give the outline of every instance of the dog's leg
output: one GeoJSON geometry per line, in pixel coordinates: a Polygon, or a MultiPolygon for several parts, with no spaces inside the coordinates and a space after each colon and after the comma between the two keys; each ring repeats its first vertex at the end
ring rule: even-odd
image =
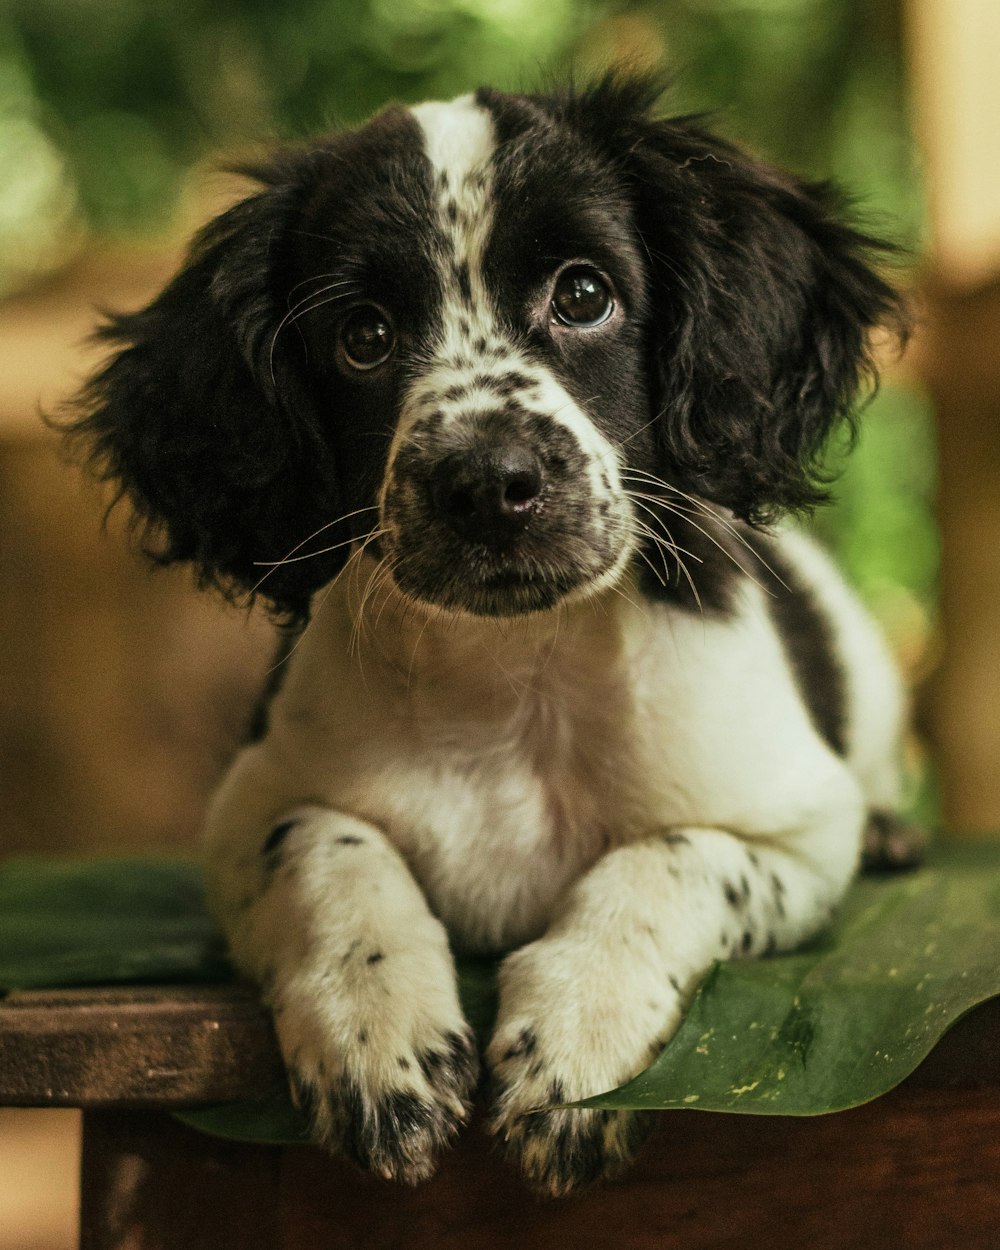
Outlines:
{"type": "Polygon", "coordinates": [[[648,1066],[678,1027],[687,1000],[715,959],[764,955],[793,948],[828,921],[853,872],[860,836],[861,813],[858,805],[838,837],[750,840],[713,828],[677,828],[609,852],[569,892],[559,915],[543,937],[508,956],[501,967],[499,1020],[487,1056],[497,1090],[491,1125],[534,1186],[557,1195],[614,1172],[626,1163],[643,1133],[636,1113],[595,1109],[541,1110],[615,1088],[648,1066]]]}
{"type": "Polygon", "coordinates": [[[216,891],[236,961],[257,980],[271,1009],[295,1096],[311,1118],[315,1138],[383,1176],[414,1183],[432,1174],[437,1156],[466,1117],[477,1074],[476,1047],[460,1010],[454,966],[444,928],[433,916],[402,858],[378,829],[362,820],[312,805],[290,811],[261,833],[256,853],[248,856],[245,844],[217,874],[216,891]]]}

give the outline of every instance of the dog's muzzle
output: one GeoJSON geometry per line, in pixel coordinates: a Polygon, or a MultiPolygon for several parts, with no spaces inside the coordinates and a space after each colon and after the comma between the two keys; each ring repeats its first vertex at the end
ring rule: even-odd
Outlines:
{"type": "Polygon", "coordinates": [[[383,546],[397,587],[416,600],[477,615],[508,616],[549,609],[567,595],[593,583],[617,564],[630,532],[626,506],[569,429],[545,415],[512,405],[507,409],[459,415],[449,421],[416,422],[390,464],[382,501],[383,546]]]}

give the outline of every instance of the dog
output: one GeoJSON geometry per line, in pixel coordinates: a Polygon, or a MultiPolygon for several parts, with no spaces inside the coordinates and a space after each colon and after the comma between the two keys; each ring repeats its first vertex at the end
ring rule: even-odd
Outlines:
{"type": "Polygon", "coordinates": [[[470,1112],[481,1060],[458,998],[453,951],[500,956],[498,1020],[482,1057],[493,1087],[489,1125],[533,1187],[557,1195],[620,1170],[645,1130],[635,1113],[570,1107],[641,1072],[675,1033],[688,1000],[713,961],[788,952],[827,924],[858,866],[862,845],[898,846],[903,695],[883,642],[824,554],[786,518],[809,511],[830,493],[820,455],[875,372],[871,344],[878,327],[905,333],[905,303],[881,272],[894,249],[851,224],[837,190],[782,173],[709,133],[698,118],[655,119],[651,84],[612,76],[586,88],[523,96],[486,89],[450,102],[391,108],[358,130],[282,152],[251,170],[258,188],[204,229],[178,277],[143,311],[111,318],[99,333],[114,352],[83,393],[68,433],[130,501],[155,559],[192,562],[203,583],[266,601],[281,622],[297,624],[257,726],[212,801],[206,829],[210,894],[238,966],[258,983],[272,1014],[294,1092],[319,1142],[389,1179],[423,1181],[470,1112]]]}

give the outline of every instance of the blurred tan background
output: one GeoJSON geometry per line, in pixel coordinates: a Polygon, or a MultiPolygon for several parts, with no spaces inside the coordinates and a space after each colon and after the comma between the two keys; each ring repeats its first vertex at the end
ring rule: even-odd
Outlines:
{"type": "MultiPolygon", "coordinates": [[[[0,854],[193,846],[207,795],[239,740],[271,656],[267,621],[196,592],[185,570],[151,571],[129,551],[120,515],[102,530],[105,499],[64,464],[37,414],[71,393],[93,359],[81,345],[100,307],[129,308],[145,302],[173,270],[190,230],[226,202],[231,186],[207,171],[216,155],[277,135],[307,132],[334,117],[355,121],[388,99],[454,94],[485,80],[518,87],[573,64],[581,72],[613,61],[662,65],[678,72],[678,108],[719,107],[719,128],[808,173],[841,175],[874,209],[883,230],[897,222],[914,255],[909,278],[924,310],[916,342],[870,412],[870,430],[824,528],[885,626],[915,686],[923,749],[919,809],[957,835],[1000,832],[1000,558],[1000,139],[1000,5],[994,0],[671,0],[615,4],[589,0],[443,0],[393,5],[357,0],[298,0],[281,15],[244,0],[219,13],[206,1],[175,22],[150,0],[49,0],[0,14],[0,163],[11,177],[0,193],[0,629],[0,854]],[[109,53],[87,22],[118,41],[109,53]],[[176,82],[158,63],[175,54],[176,82]]],[[[0,1250],[65,1250],[74,1240],[77,1130],[74,1112],[0,1112],[0,1250]]]]}

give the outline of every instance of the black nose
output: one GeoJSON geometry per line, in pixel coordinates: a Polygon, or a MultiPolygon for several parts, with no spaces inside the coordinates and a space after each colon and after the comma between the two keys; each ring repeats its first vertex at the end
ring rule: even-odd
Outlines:
{"type": "Polygon", "coordinates": [[[524,530],[539,505],[543,484],[542,466],[532,450],[522,443],[512,441],[471,451],[449,455],[439,463],[433,474],[431,486],[432,501],[436,512],[454,531],[467,540],[497,546],[510,542],[524,530]]]}

